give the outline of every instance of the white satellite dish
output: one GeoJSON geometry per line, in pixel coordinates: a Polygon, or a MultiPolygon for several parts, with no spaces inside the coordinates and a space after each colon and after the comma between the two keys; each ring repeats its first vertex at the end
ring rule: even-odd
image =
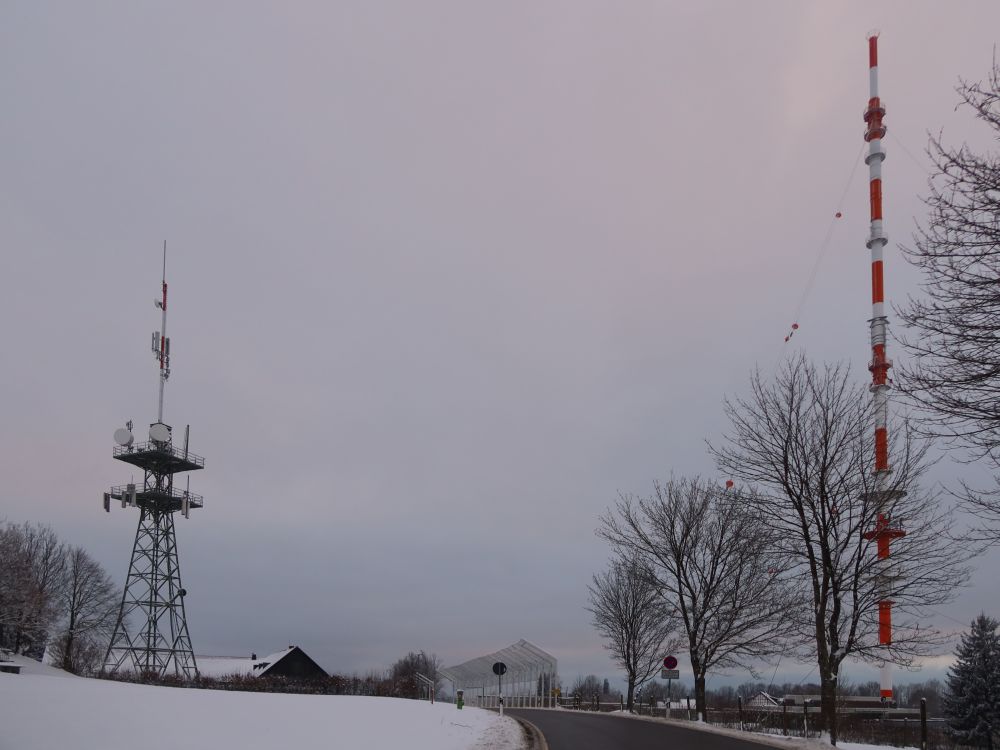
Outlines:
{"type": "Polygon", "coordinates": [[[119,445],[123,447],[128,447],[132,445],[134,441],[134,437],[131,431],[125,428],[118,428],[114,433],[114,441],[119,445]]]}
{"type": "Polygon", "coordinates": [[[150,440],[160,443],[165,443],[169,442],[171,437],[169,428],[164,423],[155,423],[150,426],[149,433],[150,440]]]}

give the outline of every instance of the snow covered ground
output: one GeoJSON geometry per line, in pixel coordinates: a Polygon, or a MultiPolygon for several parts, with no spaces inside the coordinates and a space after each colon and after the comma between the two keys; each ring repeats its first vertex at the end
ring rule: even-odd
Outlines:
{"type": "Polygon", "coordinates": [[[131,750],[140,745],[146,750],[239,748],[243,750],[331,748],[386,750],[516,750],[522,746],[522,732],[513,719],[475,708],[458,709],[451,704],[384,698],[247,693],[145,686],[74,677],[50,667],[19,659],[26,666],[21,675],[0,674],[0,750],[51,750],[55,748],[79,748],[83,750],[131,750]]]}

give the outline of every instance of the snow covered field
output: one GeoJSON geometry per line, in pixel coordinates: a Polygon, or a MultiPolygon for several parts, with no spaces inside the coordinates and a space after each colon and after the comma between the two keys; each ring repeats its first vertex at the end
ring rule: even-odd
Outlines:
{"type": "Polygon", "coordinates": [[[156,687],[81,678],[26,660],[19,660],[28,665],[21,675],[0,674],[0,750],[52,750],[56,748],[78,748],[82,750],[131,750],[140,745],[146,750],[208,749],[239,748],[243,750],[333,748],[384,750],[516,750],[522,743],[521,729],[512,719],[474,708],[456,709],[455,705],[385,698],[247,693],[156,687]]]}

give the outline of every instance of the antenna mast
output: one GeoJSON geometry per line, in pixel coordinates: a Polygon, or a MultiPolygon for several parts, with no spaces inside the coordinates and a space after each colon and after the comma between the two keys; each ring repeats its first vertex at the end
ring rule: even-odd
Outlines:
{"type": "Polygon", "coordinates": [[[187,519],[191,510],[203,507],[203,497],[190,492],[190,482],[185,490],[175,489],[175,475],[204,468],[204,459],[189,450],[189,429],[185,428],[183,447],[175,446],[171,427],[163,422],[164,385],[170,374],[170,339],[166,336],[167,284],[165,277],[166,245],[164,241],[161,297],[154,304],[162,310],[160,331],[152,334],[152,350],[159,364],[159,393],[157,419],[149,428],[148,441],[136,442],[131,423],[115,432],[114,458],[143,470],[143,480],[113,487],[103,497],[104,510],[110,512],[111,500],[119,500],[123,507],[139,507],[140,513],[130,564],[114,630],[104,661],[103,673],[130,672],[162,676],[171,673],[183,679],[197,677],[197,666],[188,630],[184,601],[187,592],[181,584],[174,518],[178,511],[187,519]]]}
{"type": "Polygon", "coordinates": [[[163,241],[162,299],[154,300],[154,305],[162,310],[160,332],[153,334],[152,350],[159,363],[159,389],[157,421],[163,423],[163,408],[165,384],[170,374],[170,345],[169,340],[166,336],[167,308],[167,283],[165,279],[166,251],[166,240],[163,241]]]}
{"type": "MultiPolygon", "coordinates": [[[[871,391],[875,418],[875,446],[874,467],[875,489],[870,498],[877,512],[875,527],[864,534],[864,538],[877,544],[876,580],[879,612],[878,623],[879,644],[888,649],[892,642],[892,594],[893,578],[889,564],[891,540],[905,536],[903,529],[892,528],[889,514],[892,503],[905,493],[889,488],[890,469],[888,446],[888,393],[892,385],[887,373],[893,362],[887,358],[887,337],[888,321],[885,311],[883,275],[883,253],[888,240],[883,228],[881,166],[886,155],[881,146],[881,140],[887,132],[883,122],[885,110],[878,93],[878,76],[877,33],[868,37],[869,59],[870,97],[863,118],[867,125],[863,138],[869,145],[865,160],[869,167],[870,233],[865,245],[871,250],[872,312],[870,323],[871,360],[869,367],[872,377],[871,391]]],[[[881,668],[880,681],[880,695],[885,702],[893,699],[891,665],[886,657],[881,668]]]]}

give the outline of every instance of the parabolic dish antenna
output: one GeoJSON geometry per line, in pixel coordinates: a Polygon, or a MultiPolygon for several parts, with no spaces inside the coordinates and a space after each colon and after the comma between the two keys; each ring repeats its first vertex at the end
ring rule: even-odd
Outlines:
{"type": "Polygon", "coordinates": [[[152,441],[162,443],[170,442],[170,431],[166,424],[160,423],[155,423],[150,426],[149,432],[149,436],[152,441]]]}
{"type": "Polygon", "coordinates": [[[119,446],[128,447],[132,445],[134,441],[134,437],[130,430],[123,428],[118,428],[114,433],[114,440],[119,446]]]}

